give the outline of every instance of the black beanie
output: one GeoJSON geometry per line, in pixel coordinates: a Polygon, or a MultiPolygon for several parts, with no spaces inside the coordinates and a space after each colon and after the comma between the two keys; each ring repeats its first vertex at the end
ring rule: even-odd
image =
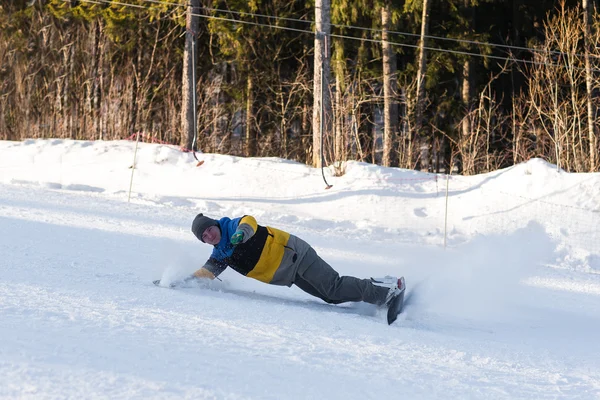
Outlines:
{"type": "Polygon", "coordinates": [[[205,216],[200,212],[195,218],[192,224],[192,231],[197,238],[201,241],[204,242],[202,239],[202,235],[207,228],[211,226],[218,226],[218,221],[205,216]]]}

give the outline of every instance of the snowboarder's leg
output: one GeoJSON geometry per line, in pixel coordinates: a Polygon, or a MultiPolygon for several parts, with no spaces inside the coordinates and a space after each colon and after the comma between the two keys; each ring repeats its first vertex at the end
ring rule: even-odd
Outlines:
{"type": "Polygon", "coordinates": [[[375,285],[368,279],[361,279],[349,276],[340,276],[334,269],[323,260],[317,256],[311,264],[304,268],[299,268],[296,281],[301,282],[298,286],[305,291],[314,295],[311,291],[318,293],[320,298],[327,302],[336,304],[351,301],[355,302],[362,301],[377,305],[381,305],[385,303],[388,294],[389,288],[375,285]]]}
{"type": "Polygon", "coordinates": [[[319,298],[328,303],[333,304],[338,304],[344,301],[332,301],[319,293],[313,286],[303,279],[297,274],[294,283],[295,285],[305,292],[311,295],[319,298]]]}

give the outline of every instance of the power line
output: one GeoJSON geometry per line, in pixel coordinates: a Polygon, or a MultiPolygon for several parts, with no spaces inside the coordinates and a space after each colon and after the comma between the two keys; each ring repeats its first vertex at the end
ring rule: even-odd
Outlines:
{"type": "MultiPolygon", "coordinates": [[[[424,50],[492,59],[503,61],[512,61],[518,63],[547,66],[552,67],[560,67],[563,65],[530,60],[490,55],[465,51],[423,46],[424,50]]],[[[284,30],[314,35],[314,31],[295,28],[277,25],[272,25],[250,21],[244,21],[238,19],[191,13],[191,15],[206,19],[218,20],[274,29],[284,30]]],[[[285,21],[289,21],[307,23],[314,23],[314,21],[303,20],[297,19],[234,11],[215,9],[211,9],[204,7],[193,7],[208,10],[234,14],[242,16],[244,15],[285,21]]],[[[461,42],[491,46],[511,48],[519,49],[534,52],[539,52],[543,50],[523,47],[511,46],[449,38],[445,38],[434,36],[425,36],[425,37],[450,41],[461,42]]],[[[79,0],[84,3],[117,5],[139,8],[144,9],[150,8],[142,5],[133,4],[112,0],[79,0]]],[[[380,39],[367,38],[336,34],[330,34],[330,36],[345,39],[381,43],[380,39]]],[[[170,3],[158,0],[142,0],[143,2],[150,3],[181,7],[192,7],[176,3],[170,3]]],[[[412,48],[419,48],[420,46],[411,44],[394,42],[387,41],[389,44],[394,46],[412,48]]],[[[382,32],[382,30],[343,25],[336,25],[332,24],[332,26],[382,32]]],[[[421,35],[399,32],[388,31],[388,33],[394,33],[402,35],[417,36],[421,35]]],[[[556,53],[564,55],[568,55],[568,53],[550,51],[550,53],[556,53]]],[[[583,70],[584,68],[573,67],[577,70],[583,70]]],[[[600,69],[593,69],[594,72],[600,72],[600,69]]],[[[571,55],[580,56],[577,53],[571,55]]]]}
{"type": "MultiPolygon", "coordinates": [[[[423,35],[425,38],[452,42],[482,46],[487,46],[519,50],[528,51],[533,53],[538,52],[544,52],[547,50],[511,45],[507,45],[463,39],[454,38],[429,35],[423,35]]],[[[341,28],[348,28],[373,32],[378,33],[382,33],[383,29],[368,28],[348,25],[330,24],[333,26],[341,28]]],[[[387,30],[387,34],[393,34],[413,37],[420,38],[422,35],[413,33],[397,31],[393,31],[387,30]]],[[[580,57],[584,57],[584,55],[575,53],[568,53],[552,50],[548,50],[549,53],[560,55],[574,55],[580,57]]]]}
{"type": "MultiPolygon", "coordinates": [[[[100,5],[105,4],[112,4],[128,6],[136,8],[144,9],[148,9],[148,7],[140,5],[133,4],[127,3],[122,3],[110,0],[107,1],[103,0],[79,0],[82,2],[96,4],[100,5]]],[[[71,1],[69,0],[63,0],[65,3],[71,1]]]]}
{"type": "MultiPolygon", "coordinates": [[[[452,42],[482,46],[486,46],[526,51],[533,52],[545,52],[545,50],[528,47],[502,44],[487,42],[430,35],[424,35],[425,38],[452,42]]],[[[195,8],[200,8],[207,11],[226,13],[242,16],[247,16],[270,19],[281,21],[296,22],[306,24],[312,24],[316,21],[296,18],[283,17],[240,11],[228,10],[201,6],[195,8]]],[[[383,29],[370,28],[351,25],[337,24],[329,24],[337,28],[343,28],[361,30],[379,34],[383,32],[383,29]]],[[[166,5],[180,7],[193,7],[189,4],[170,3],[163,0],[139,0],[149,3],[166,5]]],[[[387,33],[392,34],[420,38],[420,34],[398,31],[389,31],[388,29],[387,33]]],[[[584,54],[572,53],[567,53],[549,49],[549,53],[560,55],[572,55],[584,58],[584,54]]]]}
{"type": "MultiPolygon", "coordinates": [[[[560,67],[563,65],[547,63],[539,61],[520,59],[490,55],[457,50],[445,49],[423,46],[423,49],[430,51],[436,51],[454,54],[472,56],[494,59],[504,61],[512,61],[526,64],[547,66],[552,67],[560,67]]],[[[378,39],[362,38],[358,38],[349,36],[334,34],[330,34],[330,36],[339,38],[348,39],[362,40],[370,42],[380,43],[382,41],[378,39]]],[[[415,45],[403,43],[392,42],[386,41],[392,45],[402,47],[414,48],[419,49],[420,45],[415,45]]],[[[577,70],[584,70],[584,67],[572,67],[577,70]]],[[[600,72],[600,69],[593,69],[594,72],[600,72]]]]}
{"type": "MultiPolygon", "coordinates": [[[[218,20],[262,27],[266,27],[298,32],[303,33],[314,34],[313,30],[304,30],[295,28],[273,25],[264,24],[256,22],[239,20],[231,18],[222,17],[200,14],[191,13],[191,15],[200,17],[201,18],[218,20]]],[[[96,4],[100,5],[104,4],[111,5],[117,5],[128,6],[143,9],[150,9],[146,6],[133,4],[112,0],[79,0],[80,2],[96,4]]],[[[151,0],[142,0],[145,2],[175,6],[180,7],[187,7],[187,6],[175,3],[168,3],[163,1],[151,0]]],[[[188,7],[204,9],[206,7],[194,7],[190,6],[188,7]]],[[[70,0],[62,0],[66,2],[70,0]]],[[[271,17],[275,19],[279,17],[271,17]]]]}

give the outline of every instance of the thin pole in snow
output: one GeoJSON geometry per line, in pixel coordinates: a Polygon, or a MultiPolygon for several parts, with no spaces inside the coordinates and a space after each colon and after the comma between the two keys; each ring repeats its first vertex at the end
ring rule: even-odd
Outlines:
{"type": "Polygon", "coordinates": [[[140,135],[139,130],[137,133],[135,150],[134,153],[133,164],[131,168],[132,170],[130,181],[128,197],[128,202],[130,202],[131,193],[132,189],[132,185],[133,181],[134,171],[136,167],[136,158],[138,147],[139,139],[140,135]]]}
{"type": "Polygon", "coordinates": [[[445,204],[445,213],[444,234],[444,249],[446,249],[447,245],[447,229],[448,209],[448,204],[449,184],[449,180],[450,176],[448,173],[446,176],[447,183],[446,181],[446,192],[445,197],[446,195],[445,204]]]}

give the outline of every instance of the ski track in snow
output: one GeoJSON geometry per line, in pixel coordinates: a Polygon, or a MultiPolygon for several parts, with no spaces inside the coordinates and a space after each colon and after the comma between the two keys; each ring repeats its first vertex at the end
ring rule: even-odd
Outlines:
{"type": "MultiPolygon", "coordinates": [[[[514,353],[508,343],[494,343],[494,337],[484,338],[477,327],[471,331],[462,321],[456,325],[459,334],[441,324],[430,326],[434,331],[424,330],[417,315],[414,323],[403,322],[389,329],[379,320],[349,313],[336,313],[332,307],[317,305],[308,307],[282,302],[274,298],[263,299],[217,291],[175,290],[158,290],[150,285],[134,287],[126,284],[114,289],[109,302],[100,290],[64,292],[29,285],[3,284],[0,288],[3,319],[2,336],[7,349],[22,349],[29,343],[27,352],[6,352],[0,371],[19,367],[42,376],[57,369],[77,382],[77,377],[94,382],[111,376],[115,386],[108,389],[121,396],[117,385],[123,384],[139,396],[158,387],[165,391],[176,390],[191,396],[199,385],[202,391],[217,397],[236,398],[244,393],[219,391],[233,378],[237,387],[248,387],[255,396],[268,381],[268,392],[262,393],[269,398],[307,398],[323,395],[322,389],[330,386],[333,397],[352,398],[362,391],[367,398],[372,390],[364,387],[368,382],[376,388],[375,393],[393,395],[396,385],[401,385],[406,393],[434,398],[461,397],[470,391],[475,398],[485,393],[488,398],[497,390],[499,396],[533,397],[542,398],[558,390],[565,394],[599,382],[597,373],[590,374],[580,365],[571,365],[572,371],[564,372],[564,361],[554,357],[550,348],[543,357],[525,348],[514,353]],[[440,379],[447,380],[445,387],[435,387],[440,379]],[[290,382],[290,376],[303,376],[300,380],[290,382]],[[311,382],[315,391],[311,393],[305,382],[311,382]],[[74,377],[70,376],[73,369],[79,370],[74,377]],[[466,335],[470,343],[462,343],[466,335]],[[245,368],[236,367],[241,362],[245,368]]],[[[52,390],[41,383],[40,391],[52,390]]],[[[106,381],[100,388],[102,394],[107,385],[106,381]]]]}
{"type": "MultiPolygon", "coordinates": [[[[189,235],[170,221],[182,219],[177,210],[159,208],[147,219],[147,208],[79,194],[69,195],[53,191],[14,188],[0,199],[2,226],[11,230],[14,241],[2,244],[15,246],[19,271],[8,271],[6,266],[0,286],[3,342],[0,381],[3,396],[64,396],[246,398],[372,398],[384,395],[394,396],[398,386],[413,398],[486,397],[552,398],[597,390],[600,380],[594,360],[588,360],[589,366],[549,348],[541,354],[528,346],[535,345],[535,334],[526,346],[515,346],[510,330],[491,321],[471,321],[428,311],[427,300],[417,295],[427,281],[407,292],[407,308],[396,325],[386,327],[382,313],[363,305],[335,307],[320,303],[297,290],[250,284],[232,274],[230,287],[161,290],[150,284],[149,268],[161,257],[157,237],[187,242],[189,235]],[[39,193],[50,206],[32,198],[39,193]],[[74,260],[64,265],[66,250],[74,260]],[[66,200],[75,207],[59,206],[66,200]]],[[[532,334],[515,325],[521,330],[516,336],[532,334]]]]}
{"type": "Polygon", "coordinates": [[[329,224],[321,220],[295,216],[284,207],[252,204],[247,208],[260,215],[262,223],[282,227],[307,239],[339,272],[364,277],[403,273],[407,279],[406,308],[394,325],[386,326],[385,312],[364,304],[330,306],[296,289],[267,286],[226,270],[223,282],[178,289],[156,288],[152,279],[181,277],[197,268],[208,257],[210,249],[198,243],[189,232],[190,221],[199,210],[228,215],[245,209],[244,203],[171,198],[172,205],[140,195],[131,203],[123,202],[123,193],[106,193],[79,186],[74,190],[30,184],[0,185],[0,344],[0,398],[203,398],[226,399],[371,399],[394,398],[425,399],[600,399],[600,345],[596,335],[600,328],[600,275],[546,267],[535,262],[551,245],[535,224],[506,238],[476,239],[446,251],[438,247],[410,245],[409,240],[420,237],[408,231],[397,243],[389,239],[389,232],[366,229],[362,234],[353,223],[329,224]],[[525,236],[529,243],[525,253],[515,247],[525,236]]]}

